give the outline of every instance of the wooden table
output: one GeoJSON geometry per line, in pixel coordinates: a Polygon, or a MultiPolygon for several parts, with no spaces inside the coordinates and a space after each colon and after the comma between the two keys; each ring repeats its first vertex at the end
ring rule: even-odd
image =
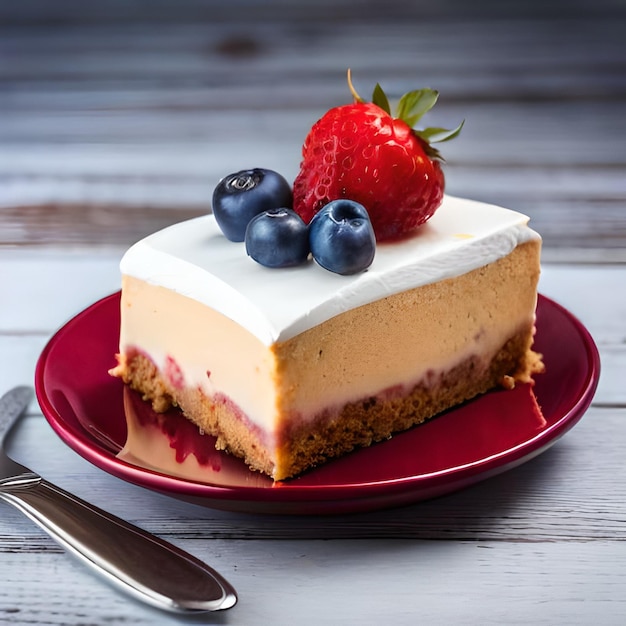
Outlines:
{"type": "MultiPolygon", "coordinates": [[[[430,122],[446,127],[467,119],[462,136],[445,147],[448,192],[527,212],[545,242],[541,292],[557,300],[583,321],[599,346],[603,370],[594,403],[578,425],[545,454],[516,469],[455,494],[402,508],[346,516],[300,517],[228,513],[188,504],[121,481],[87,463],[57,439],[34,402],[9,443],[14,457],[66,489],[186,549],[219,569],[237,587],[241,601],[231,611],[202,618],[207,623],[246,624],[621,624],[626,623],[626,217],[626,7],[612,0],[510,3],[330,1],[128,2],[83,3],[30,1],[0,4],[0,392],[32,380],[38,353],[60,325],[95,299],[119,289],[118,259],[129,243],[164,225],[208,211],[211,190],[219,177],[242,167],[264,165],[294,177],[301,143],[309,126],[329,107],[348,101],[343,72],[351,66],[358,90],[366,93],[378,79],[393,97],[412,87],[430,85],[443,93],[430,122]]],[[[0,520],[0,623],[32,624],[179,623],[198,620],[162,614],[126,598],[87,572],[17,511],[3,505],[0,520]]]]}

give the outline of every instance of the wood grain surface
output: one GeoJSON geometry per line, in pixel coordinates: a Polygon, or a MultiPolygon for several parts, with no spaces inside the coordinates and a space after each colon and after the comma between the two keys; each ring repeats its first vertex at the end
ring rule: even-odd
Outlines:
{"type": "Polygon", "coordinates": [[[393,98],[412,88],[429,85],[442,93],[427,122],[448,127],[467,120],[461,136],[443,147],[448,192],[524,211],[545,240],[540,291],[565,306],[589,329],[601,352],[602,372],[593,405],[578,425],[549,451],[521,467],[449,496],[401,508],[354,515],[297,517],[230,513],[193,505],[128,484],[89,464],[57,439],[34,402],[8,442],[11,455],[58,485],[181,546],[216,567],[239,590],[240,602],[232,610],[200,619],[166,615],[129,600],[89,574],[20,513],[2,504],[0,515],[0,624],[324,624],[596,624],[620,626],[626,622],[626,127],[626,4],[620,0],[493,1],[243,0],[220,1],[112,0],[101,2],[25,0],[0,4],[0,392],[32,380],[38,355],[57,328],[83,308],[119,288],[118,262],[127,245],[160,227],[210,211],[211,192],[219,177],[247,166],[273,167],[292,179],[298,170],[301,144],[311,124],[330,107],[349,101],[344,72],[351,66],[357,89],[366,95],[378,80],[393,98]]]}

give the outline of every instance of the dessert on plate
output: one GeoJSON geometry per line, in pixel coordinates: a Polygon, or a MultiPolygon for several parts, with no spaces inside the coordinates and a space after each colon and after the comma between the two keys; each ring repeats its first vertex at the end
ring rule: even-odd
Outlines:
{"type": "Polygon", "coordinates": [[[401,98],[395,118],[381,89],[376,86],[373,103],[364,102],[354,91],[355,103],[332,109],[314,125],[305,141],[301,169],[292,187],[278,173],[258,168],[229,175],[217,185],[213,198],[213,214],[176,224],[143,239],[129,249],[122,259],[121,327],[118,366],[111,371],[151,402],[157,413],[176,405],[199,429],[216,437],[216,444],[277,481],[287,479],[353,450],[388,438],[491,389],[529,383],[543,365],[532,349],[541,242],[524,215],[507,209],[445,195],[440,155],[431,142],[452,138],[461,129],[411,129],[436,100],[436,92],[421,90],[401,98]]]}

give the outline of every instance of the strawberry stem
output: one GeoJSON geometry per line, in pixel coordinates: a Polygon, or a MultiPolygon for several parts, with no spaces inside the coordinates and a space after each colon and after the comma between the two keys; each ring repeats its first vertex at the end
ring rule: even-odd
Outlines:
{"type": "Polygon", "coordinates": [[[347,80],[350,91],[356,103],[365,103],[365,101],[357,92],[353,85],[351,77],[351,70],[352,69],[348,68],[347,73],[347,80]]]}

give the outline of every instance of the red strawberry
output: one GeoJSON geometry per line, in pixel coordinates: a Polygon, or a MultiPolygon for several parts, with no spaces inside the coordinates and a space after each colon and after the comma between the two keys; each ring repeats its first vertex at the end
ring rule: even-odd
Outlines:
{"type": "Polygon", "coordinates": [[[388,100],[380,86],[376,85],[371,103],[367,103],[354,91],[348,71],[348,83],[356,103],[332,108],[312,127],[303,145],[300,171],[294,183],[294,209],[307,223],[329,201],[347,197],[362,204],[368,210],[378,242],[408,235],[431,217],[443,200],[444,178],[440,163],[440,153],[430,145],[431,141],[445,141],[458,135],[463,124],[451,131],[442,128],[412,129],[421,117],[435,105],[439,93],[430,89],[424,89],[407,93],[399,100],[395,117],[391,115],[388,100]]]}

